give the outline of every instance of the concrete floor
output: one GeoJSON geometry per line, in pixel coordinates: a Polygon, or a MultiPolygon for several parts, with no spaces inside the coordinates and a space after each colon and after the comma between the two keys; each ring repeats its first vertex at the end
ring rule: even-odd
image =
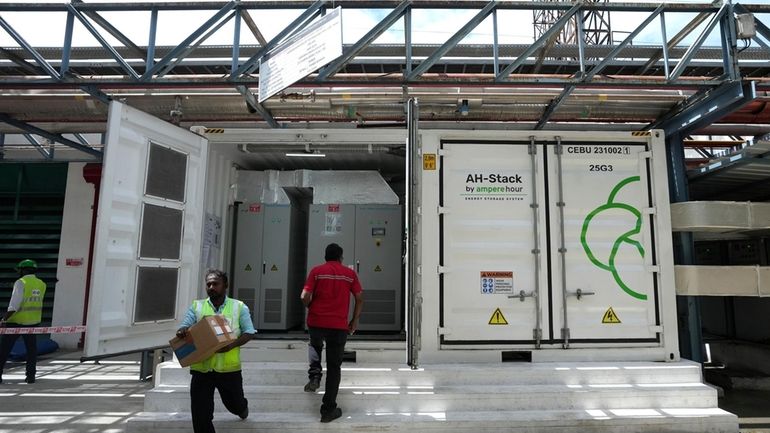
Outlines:
{"type": "Polygon", "coordinates": [[[152,382],[139,382],[139,354],[104,361],[79,363],[80,351],[42,356],[38,363],[37,382],[28,385],[24,381],[24,363],[8,363],[3,374],[3,382],[0,386],[0,433],[22,432],[29,433],[115,433],[124,432],[126,419],[143,410],[144,393],[152,387],[152,382]]]}
{"type": "MultiPolygon", "coordinates": [[[[143,409],[144,393],[152,387],[152,382],[139,381],[139,354],[95,362],[79,363],[80,352],[64,352],[42,357],[38,363],[38,381],[34,384],[24,384],[24,363],[7,363],[0,389],[0,433],[123,433],[127,419],[143,409]]],[[[721,408],[740,415],[741,433],[770,433],[770,391],[738,390],[727,390],[719,402],[721,408]]]]}

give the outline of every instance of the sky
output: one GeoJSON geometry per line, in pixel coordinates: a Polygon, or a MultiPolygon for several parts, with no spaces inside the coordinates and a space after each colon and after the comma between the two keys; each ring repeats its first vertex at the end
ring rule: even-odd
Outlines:
{"type": "MultiPolygon", "coordinates": [[[[32,46],[62,46],[64,39],[66,13],[44,12],[33,13],[6,12],[1,15],[32,46]]],[[[457,9],[436,11],[418,10],[413,11],[413,43],[442,44],[478,11],[457,9]]],[[[215,11],[160,11],[156,45],[176,45],[207,20],[215,11]]],[[[499,44],[519,44],[530,43],[534,40],[532,11],[500,10],[498,14],[499,44]]],[[[150,11],[128,11],[124,12],[103,12],[103,16],[138,45],[146,45],[149,37],[150,11]]],[[[343,43],[354,43],[391,10],[370,10],[350,9],[343,11],[343,43]]],[[[302,12],[298,10],[284,11],[250,11],[257,25],[268,40],[302,12]]],[[[614,13],[610,16],[614,39],[621,42],[649,13],[614,13]]],[[[492,44],[492,20],[490,16],[466,37],[462,42],[492,44]]],[[[660,22],[656,19],[634,39],[633,45],[660,44],[660,22]]],[[[666,18],[667,32],[669,39],[694,17],[694,13],[667,13],[666,18]]],[[[234,24],[231,20],[205,42],[206,45],[231,45],[233,40],[234,24]]],[[[402,18],[378,39],[377,43],[402,44],[404,39],[404,22],[402,18]]],[[[76,19],[73,45],[78,46],[99,46],[97,41],[76,19]]],[[[240,41],[245,45],[258,43],[247,27],[242,24],[240,41]]],[[[0,47],[14,47],[19,45],[0,28],[0,47]]],[[[706,41],[706,45],[719,45],[719,32],[717,27],[706,41]]],[[[706,24],[704,23],[681,44],[690,44],[706,24]]],[[[114,45],[121,45],[105,32],[100,33],[114,45]]],[[[751,4],[770,4],[770,0],[751,0],[751,4]]],[[[55,0],[35,0],[35,3],[63,3],[55,0]]],[[[770,26],[770,16],[763,16],[758,18],[770,26]]],[[[114,2],[114,0],[87,0],[88,3],[114,2]]],[[[703,1],[680,1],[677,3],[703,3],[703,1]]],[[[3,4],[12,0],[0,0],[0,11],[3,4]]]]}

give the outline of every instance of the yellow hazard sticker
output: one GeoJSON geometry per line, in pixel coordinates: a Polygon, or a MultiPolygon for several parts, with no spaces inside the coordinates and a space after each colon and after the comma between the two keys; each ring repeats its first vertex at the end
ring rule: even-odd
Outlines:
{"type": "Polygon", "coordinates": [[[503,314],[499,308],[497,308],[493,313],[488,323],[490,325],[508,325],[508,323],[503,314]]]}
{"type": "Polygon", "coordinates": [[[376,265],[374,269],[374,272],[381,272],[382,270],[382,268],[378,265],[376,265]]]}
{"type": "Polygon", "coordinates": [[[428,153],[423,155],[423,169],[426,170],[436,170],[436,154],[430,153],[428,153]]]}
{"type": "Polygon", "coordinates": [[[278,271],[278,268],[274,263],[271,268],[271,271],[278,271]]]}
{"type": "Polygon", "coordinates": [[[604,314],[602,319],[602,323],[605,324],[618,324],[622,322],[620,320],[614,311],[612,307],[609,307],[607,311],[604,314]]]}
{"type": "Polygon", "coordinates": [[[244,269],[244,271],[252,271],[252,266],[251,268],[250,264],[247,264],[244,269]]]}

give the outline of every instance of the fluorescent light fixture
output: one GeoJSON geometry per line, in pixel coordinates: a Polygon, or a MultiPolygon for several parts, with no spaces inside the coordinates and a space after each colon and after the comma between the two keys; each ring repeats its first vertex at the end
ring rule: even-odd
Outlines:
{"type": "Polygon", "coordinates": [[[326,157],[326,155],[322,153],[285,153],[286,158],[287,157],[326,157]]]}

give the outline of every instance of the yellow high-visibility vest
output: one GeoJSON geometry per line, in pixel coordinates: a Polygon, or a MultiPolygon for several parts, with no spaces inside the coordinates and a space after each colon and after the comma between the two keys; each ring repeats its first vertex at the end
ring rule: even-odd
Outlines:
{"type": "Polygon", "coordinates": [[[8,318],[7,322],[23,325],[31,325],[40,324],[42,317],[42,309],[45,292],[47,287],[44,282],[33,275],[27,275],[20,278],[24,285],[23,298],[18,311],[17,311],[8,318]]]}
{"type": "MultiPolygon", "coordinates": [[[[240,354],[240,347],[237,347],[225,353],[216,353],[211,357],[201,362],[190,365],[191,370],[205,373],[213,371],[223,373],[228,372],[232,372],[241,370],[240,354]]],[[[227,319],[234,334],[237,338],[241,335],[239,319],[244,304],[240,301],[227,297],[224,304],[221,314],[227,319]]],[[[211,303],[206,299],[192,301],[196,317],[196,321],[200,321],[203,317],[212,316],[216,314],[211,303]]]]}

